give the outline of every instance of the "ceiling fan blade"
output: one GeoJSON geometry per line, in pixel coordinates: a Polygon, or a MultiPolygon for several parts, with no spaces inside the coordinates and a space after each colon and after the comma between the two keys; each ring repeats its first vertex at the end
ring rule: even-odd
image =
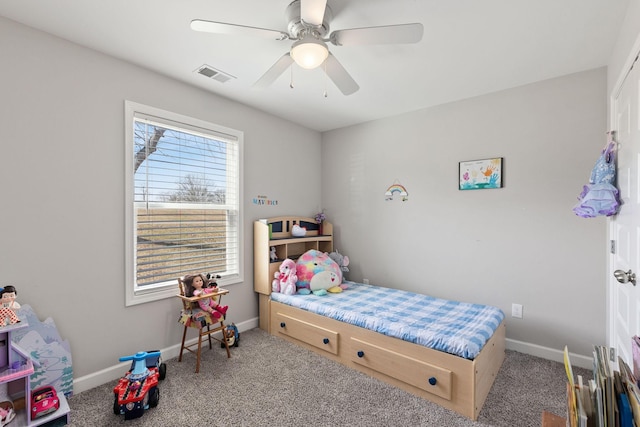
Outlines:
{"type": "Polygon", "coordinates": [[[349,95],[359,90],[359,86],[335,57],[329,51],[329,55],[326,60],[323,68],[328,76],[340,90],[345,95],[349,95]]]}
{"type": "Polygon", "coordinates": [[[340,30],[334,31],[330,36],[331,44],[343,46],[381,44],[393,44],[416,43],[422,39],[424,28],[422,24],[418,23],[413,23],[409,24],[404,24],[385,26],[370,27],[340,30]]]}
{"type": "Polygon", "coordinates": [[[196,31],[215,33],[220,34],[254,36],[275,40],[284,40],[289,38],[289,35],[285,32],[280,31],[247,26],[210,21],[200,20],[191,20],[191,28],[196,31]]]}
{"type": "Polygon", "coordinates": [[[322,25],[325,13],[326,5],[328,0],[300,0],[300,7],[301,19],[306,23],[314,26],[318,26],[322,25]]]}
{"type": "Polygon", "coordinates": [[[293,62],[289,52],[287,52],[276,61],[276,63],[268,70],[265,73],[253,86],[257,88],[265,88],[271,85],[293,62]]]}

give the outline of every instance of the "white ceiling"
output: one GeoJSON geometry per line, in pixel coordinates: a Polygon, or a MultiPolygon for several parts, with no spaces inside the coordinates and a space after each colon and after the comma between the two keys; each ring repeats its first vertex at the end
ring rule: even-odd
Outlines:
{"type": "Polygon", "coordinates": [[[286,31],[285,10],[290,0],[0,0],[0,15],[93,49],[136,64],[319,131],[329,130],[483,94],[606,65],[618,34],[629,0],[328,0],[334,16],[330,30],[419,22],[424,25],[424,37],[417,45],[329,46],[330,50],[361,87],[355,94],[344,96],[320,70],[303,70],[295,65],[267,89],[256,89],[251,86],[281,56],[288,51],[292,42],[195,32],[190,29],[190,20],[201,19],[286,31]],[[206,64],[238,78],[222,84],[193,71],[206,64]],[[293,77],[294,89],[289,87],[293,77]]]}

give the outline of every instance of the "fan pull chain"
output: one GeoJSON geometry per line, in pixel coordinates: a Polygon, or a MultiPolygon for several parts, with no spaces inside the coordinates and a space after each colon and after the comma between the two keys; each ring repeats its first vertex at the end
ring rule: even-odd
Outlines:
{"type": "Polygon", "coordinates": [[[324,94],[323,94],[326,99],[328,97],[327,88],[328,75],[327,74],[327,62],[325,59],[324,64],[324,70],[325,74],[324,83],[325,83],[324,94]]]}
{"type": "Polygon", "coordinates": [[[293,79],[293,66],[294,65],[290,66],[290,88],[292,89],[294,88],[293,79]]]}

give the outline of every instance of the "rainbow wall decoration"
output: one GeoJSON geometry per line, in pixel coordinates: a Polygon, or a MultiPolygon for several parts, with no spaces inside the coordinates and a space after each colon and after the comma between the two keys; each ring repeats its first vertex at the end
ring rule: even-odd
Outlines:
{"type": "Polygon", "coordinates": [[[400,197],[402,201],[408,201],[408,193],[405,187],[398,183],[394,183],[386,190],[385,195],[385,200],[389,201],[394,199],[394,197],[396,194],[400,197]]]}

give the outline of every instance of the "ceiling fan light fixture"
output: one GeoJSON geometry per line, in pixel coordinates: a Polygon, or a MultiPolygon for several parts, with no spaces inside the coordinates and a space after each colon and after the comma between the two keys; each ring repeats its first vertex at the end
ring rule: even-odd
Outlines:
{"type": "Polygon", "coordinates": [[[329,53],[326,44],[321,40],[317,39],[312,36],[307,36],[302,39],[295,42],[292,47],[290,53],[295,62],[301,67],[307,69],[312,69],[321,65],[326,59],[329,53]]]}

